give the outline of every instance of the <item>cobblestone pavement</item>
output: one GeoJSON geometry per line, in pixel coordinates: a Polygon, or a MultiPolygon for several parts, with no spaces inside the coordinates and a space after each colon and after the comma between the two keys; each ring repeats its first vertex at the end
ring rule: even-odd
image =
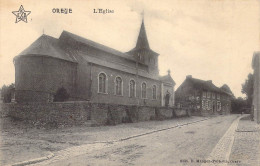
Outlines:
{"type": "Polygon", "coordinates": [[[240,163],[235,164],[231,164],[229,165],[247,166],[259,166],[260,164],[260,127],[259,123],[257,126],[256,122],[252,121],[251,122],[249,118],[242,118],[239,123],[237,130],[237,132],[235,132],[235,138],[233,146],[231,151],[230,160],[239,160],[242,162],[240,163]]]}
{"type": "Polygon", "coordinates": [[[55,153],[56,157],[35,165],[104,165],[176,165],[201,165],[202,163],[195,161],[207,159],[215,146],[227,131],[233,129],[232,125],[234,120],[237,119],[237,115],[225,116],[215,117],[208,120],[185,126],[181,126],[174,128],[137,137],[131,139],[113,142],[90,144],[74,147],[55,153]]]}
{"type": "MultiPolygon", "coordinates": [[[[206,160],[207,162],[203,163],[202,166],[206,166],[223,165],[227,165],[228,161],[229,163],[229,158],[234,140],[235,130],[236,132],[237,128],[239,122],[241,118],[245,117],[246,116],[241,116],[234,121],[226,132],[223,136],[219,141],[206,160]]],[[[240,160],[238,159],[237,159],[235,160],[240,160]]]]}
{"type": "Polygon", "coordinates": [[[204,117],[186,117],[180,118],[167,120],[163,121],[149,121],[136,123],[122,124],[115,126],[106,126],[94,127],[78,126],[67,128],[62,128],[49,130],[43,129],[38,129],[24,126],[18,123],[14,124],[15,123],[4,118],[0,119],[1,125],[1,129],[0,134],[1,138],[0,149],[0,165],[5,165],[9,164],[18,163],[26,160],[30,160],[48,155],[48,152],[56,153],[60,154],[64,149],[72,148],[72,149],[78,146],[83,145],[89,146],[90,150],[92,145],[85,145],[88,144],[92,144],[96,142],[104,142],[105,144],[114,140],[118,140],[133,136],[166,128],[177,125],[205,119],[204,117]]]}

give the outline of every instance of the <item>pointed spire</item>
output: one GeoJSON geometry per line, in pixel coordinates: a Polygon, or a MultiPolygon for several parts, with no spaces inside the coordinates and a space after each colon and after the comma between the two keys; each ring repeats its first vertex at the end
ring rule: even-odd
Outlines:
{"type": "Polygon", "coordinates": [[[150,49],[146,33],[144,24],[144,20],[142,17],[142,22],[139,34],[137,41],[136,46],[137,49],[141,49],[143,48],[150,49]]]}

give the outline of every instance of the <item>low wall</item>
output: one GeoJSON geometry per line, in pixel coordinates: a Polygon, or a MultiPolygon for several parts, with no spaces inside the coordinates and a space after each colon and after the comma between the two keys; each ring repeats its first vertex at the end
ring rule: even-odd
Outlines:
{"type": "Polygon", "coordinates": [[[14,119],[26,121],[30,123],[42,125],[46,125],[46,124],[55,126],[60,125],[69,125],[73,124],[77,125],[81,124],[90,119],[90,110],[89,103],[87,102],[73,102],[71,103],[39,103],[19,104],[15,103],[5,104],[1,104],[2,106],[2,111],[6,112],[7,116],[14,118],[14,119]]]}
{"type": "Polygon", "coordinates": [[[180,109],[182,108],[178,109],[174,109],[174,113],[176,117],[190,116],[191,116],[190,112],[188,112],[184,109],[180,109]]]}
{"type": "Polygon", "coordinates": [[[93,103],[85,101],[83,102],[64,102],[42,103],[19,103],[1,104],[1,116],[8,116],[13,118],[17,120],[20,120],[37,125],[43,126],[48,125],[46,126],[56,127],[61,125],[65,126],[78,125],[84,124],[88,122],[94,125],[114,125],[122,123],[129,123],[143,121],[153,120],[158,119],[158,120],[169,119],[175,117],[186,116],[187,114],[185,110],[180,110],[171,108],[161,107],[135,106],[124,105],[110,104],[105,104],[93,103]]]}
{"type": "Polygon", "coordinates": [[[157,113],[156,114],[158,119],[160,120],[173,118],[174,109],[172,108],[164,107],[160,107],[162,108],[157,108],[156,112],[157,110],[157,113]]]}

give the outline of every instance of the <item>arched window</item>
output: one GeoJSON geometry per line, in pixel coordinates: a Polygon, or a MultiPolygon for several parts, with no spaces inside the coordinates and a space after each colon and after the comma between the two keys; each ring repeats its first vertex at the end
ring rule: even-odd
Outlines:
{"type": "Polygon", "coordinates": [[[136,85],[134,80],[130,80],[129,85],[129,97],[133,97],[132,98],[136,96],[136,85]]]}
{"type": "Polygon", "coordinates": [[[123,83],[122,78],[118,76],[118,77],[115,78],[115,94],[118,95],[123,95],[123,83]]]}
{"type": "Polygon", "coordinates": [[[146,88],[147,87],[145,82],[143,82],[141,86],[141,90],[142,94],[141,93],[142,98],[147,98],[146,91],[147,91],[146,88]]]}
{"type": "Polygon", "coordinates": [[[152,90],[152,98],[155,99],[156,99],[157,93],[156,89],[156,85],[153,85],[152,90]]]}
{"type": "Polygon", "coordinates": [[[107,77],[105,73],[100,73],[98,77],[98,92],[101,93],[107,93],[107,89],[106,91],[107,87],[107,81],[106,83],[107,77]]]}

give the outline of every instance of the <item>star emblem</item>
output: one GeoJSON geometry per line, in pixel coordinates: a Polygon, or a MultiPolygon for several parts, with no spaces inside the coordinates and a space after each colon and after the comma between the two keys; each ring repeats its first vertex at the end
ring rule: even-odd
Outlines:
{"type": "Polygon", "coordinates": [[[22,20],[23,21],[27,23],[27,16],[32,12],[30,11],[25,11],[22,5],[21,5],[18,11],[14,11],[12,12],[16,17],[16,22],[14,23],[17,23],[22,20]]]}

